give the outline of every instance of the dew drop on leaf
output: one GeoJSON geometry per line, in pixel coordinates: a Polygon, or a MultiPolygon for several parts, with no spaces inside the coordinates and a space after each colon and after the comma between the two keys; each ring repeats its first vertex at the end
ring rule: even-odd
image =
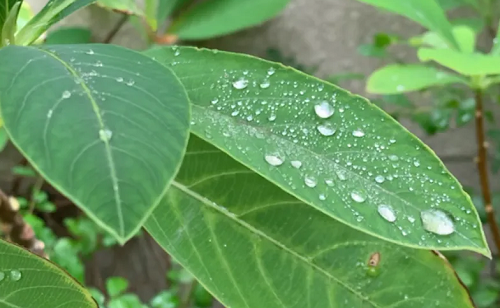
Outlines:
{"type": "Polygon", "coordinates": [[[334,110],[332,106],[326,101],[323,101],[313,107],[317,116],[324,119],[331,117],[334,113],[334,110]]]}
{"type": "Polygon", "coordinates": [[[326,200],[326,195],[324,194],[320,194],[319,197],[320,200],[322,201],[326,200]]]}
{"type": "Polygon", "coordinates": [[[343,181],[347,180],[347,175],[345,170],[342,170],[338,169],[340,170],[335,170],[336,175],[339,180],[343,181]]]}
{"type": "Polygon", "coordinates": [[[260,85],[261,88],[264,89],[268,88],[270,85],[269,79],[268,81],[267,79],[263,81],[260,85]]]}
{"type": "Polygon", "coordinates": [[[11,270],[10,273],[10,279],[13,281],[19,281],[21,279],[22,275],[20,271],[16,270],[11,270]]]}
{"type": "Polygon", "coordinates": [[[331,136],[335,134],[336,130],[331,124],[327,123],[326,124],[322,124],[317,126],[317,130],[324,136],[331,136]]]}
{"type": "Polygon", "coordinates": [[[102,129],[100,130],[99,131],[99,136],[102,141],[107,142],[111,139],[112,135],[112,131],[108,129],[102,129]]]}
{"type": "Polygon", "coordinates": [[[62,98],[64,99],[67,99],[71,97],[71,92],[66,90],[66,92],[65,90],[62,94],[62,98]]]}
{"type": "Polygon", "coordinates": [[[279,156],[278,154],[274,153],[270,154],[265,155],[265,158],[266,162],[272,166],[279,166],[283,164],[284,160],[284,159],[279,156]]]}
{"type": "Polygon", "coordinates": [[[294,168],[298,169],[302,166],[302,162],[297,160],[293,160],[292,162],[291,160],[291,164],[294,168]]]}
{"type": "Polygon", "coordinates": [[[213,105],[217,104],[219,100],[216,98],[212,100],[211,101],[212,106],[213,105]]]}
{"type": "Polygon", "coordinates": [[[270,116],[269,114],[268,120],[272,122],[273,121],[276,119],[276,115],[275,114],[271,114],[270,116]]]}
{"type": "Polygon", "coordinates": [[[268,75],[270,76],[274,74],[275,72],[275,70],[272,66],[267,72],[268,75]]]}
{"type": "Polygon", "coordinates": [[[383,218],[389,222],[393,222],[396,220],[396,216],[394,211],[392,207],[388,205],[382,204],[378,206],[378,212],[383,218]]]}
{"type": "Polygon", "coordinates": [[[451,218],[448,214],[443,211],[435,209],[432,209],[421,212],[421,218],[423,225],[424,229],[430,232],[440,235],[447,235],[451,234],[455,231],[453,222],[451,218]]]}
{"type": "Polygon", "coordinates": [[[316,187],[317,183],[317,179],[313,176],[305,176],[304,181],[305,185],[312,188],[316,187]]]}
{"type": "Polygon", "coordinates": [[[389,158],[391,161],[398,161],[399,159],[400,158],[396,155],[390,155],[389,158]]]}
{"type": "Polygon", "coordinates": [[[238,90],[246,88],[248,85],[248,80],[244,79],[245,78],[241,78],[236,81],[233,82],[233,87],[238,90]]]}
{"type": "Polygon", "coordinates": [[[333,180],[331,179],[326,179],[325,182],[326,185],[332,187],[334,184],[333,180]]]}
{"type": "Polygon", "coordinates": [[[365,136],[365,134],[361,129],[357,129],[353,131],[352,134],[355,137],[361,137],[365,136]]]}
{"type": "Polygon", "coordinates": [[[415,218],[412,216],[408,216],[407,219],[409,222],[413,224],[415,222],[415,218]]]}
{"type": "Polygon", "coordinates": [[[351,196],[352,200],[353,200],[358,203],[362,203],[362,202],[366,201],[367,197],[367,196],[364,192],[360,191],[353,191],[352,193],[351,191],[351,196]]]}
{"type": "Polygon", "coordinates": [[[121,77],[117,77],[119,78],[116,78],[116,81],[121,83],[122,82],[125,80],[121,77]]]}
{"type": "Polygon", "coordinates": [[[379,183],[380,184],[384,182],[385,181],[385,177],[381,175],[379,175],[375,177],[375,182],[379,183]]]}

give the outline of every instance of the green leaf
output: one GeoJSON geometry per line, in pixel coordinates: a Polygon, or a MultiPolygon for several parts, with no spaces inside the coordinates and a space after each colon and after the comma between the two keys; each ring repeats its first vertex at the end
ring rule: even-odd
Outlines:
{"type": "Polygon", "coordinates": [[[0,46],[6,46],[11,44],[15,44],[15,34],[17,26],[17,20],[19,12],[21,6],[21,2],[16,2],[10,9],[9,13],[1,30],[1,42],[0,46]]]}
{"type": "Polygon", "coordinates": [[[166,190],[181,162],[187,142],[189,123],[189,104],[184,88],[170,70],[141,54],[117,46],[96,44],[92,45],[64,45],[48,46],[41,48],[10,46],[0,50],[0,104],[0,110],[8,133],[13,143],[39,172],[56,188],[69,198],[101,226],[116,237],[122,243],[134,235],[166,190]]]}
{"type": "Polygon", "coordinates": [[[162,23],[177,9],[181,7],[191,1],[191,0],[157,0],[155,1],[159,1],[157,12],[157,18],[160,23],[162,23]]]}
{"type": "Polygon", "coordinates": [[[367,84],[367,91],[371,93],[386,94],[393,94],[406,92],[410,92],[423,89],[434,86],[439,86],[454,83],[466,83],[468,82],[458,76],[447,73],[428,66],[420,65],[405,65],[393,64],[384,67],[374,72],[369,78],[367,84]]]}
{"type": "Polygon", "coordinates": [[[355,228],[398,244],[419,248],[448,250],[457,249],[469,249],[489,255],[480,223],[473,205],[459,183],[446,169],[432,151],[389,116],[368,101],[330,84],[281,65],[244,55],[186,47],[152,49],[146,53],[162,63],[169,64],[182,81],[192,102],[192,132],[213,144],[288,192],[325,213],[355,228]],[[434,208],[449,212],[455,221],[455,233],[446,236],[433,234],[425,230],[420,220],[421,214],[434,208]],[[391,224],[380,218],[376,208],[382,204],[392,206],[400,217],[397,223],[391,224]]]}
{"type": "Polygon", "coordinates": [[[1,240],[0,241],[0,306],[5,308],[16,307],[32,307],[43,308],[66,307],[93,308],[97,308],[97,305],[87,290],[80,285],[56,265],[29,252],[24,249],[1,240]]]}
{"type": "Polygon", "coordinates": [[[459,26],[466,26],[470,28],[476,33],[480,33],[483,29],[485,25],[484,20],[481,18],[459,18],[451,20],[451,22],[454,27],[459,26]]]}
{"type": "Polygon", "coordinates": [[[407,0],[403,1],[383,0],[358,0],[360,1],[386,10],[406,17],[422,25],[430,30],[439,34],[454,47],[458,48],[458,45],[453,37],[451,25],[447,19],[444,11],[435,0],[428,0],[424,1],[420,0],[407,0]]]}
{"type": "Polygon", "coordinates": [[[453,33],[456,40],[459,46],[460,51],[464,53],[473,53],[475,49],[476,39],[476,35],[473,29],[463,25],[459,25],[461,26],[455,26],[453,29],[453,33]]]}
{"type": "Polygon", "coordinates": [[[122,0],[118,1],[114,0],[97,0],[96,4],[107,9],[130,15],[137,15],[141,16],[143,15],[143,11],[138,7],[136,0],[122,0]]]}
{"type": "MultiPolygon", "coordinates": [[[[0,33],[3,33],[3,28],[8,18],[11,13],[11,10],[17,2],[21,2],[22,4],[22,0],[4,0],[0,1],[0,33]]],[[[2,42],[4,38],[2,36],[2,42]]]]}
{"type": "Polygon", "coordinates": [[[115,297],[125,292],[128,287],[129,283],[128,282],[125,278],[119,277],[111,277],[106,280],[106,289],[110,297],[115,297]]]}
{"type": "Polygon", "coordinates": [[[86,44],[91,42],[91,32],[88,28],[74,27],[69,27],[67,28],[60,28],[48,33],[47,37],[44,43],[48,45],[69,44],[86,44]]]}
{"type": "MultiPolygon", "coordinates": [[[[317,210],[301,202],[235,161],[226,154],[196,137],[191,136],[186,157],[177,178],[161,203],[146,223],[147,230],[164,249],[196,276],[199,281],[227,307],[322,307],[379,307],[432,308],[445,303],[450,307],[473,307],[466,291],[457,280],[451,267],[442,259],[428,251],[404,248],[367,235],[334,220],[317,210]]],[[[372,220],[382,220],[379,216],[372,220]]]]}
{"type": "Polygon", "coordinates": [[[500,22],[499,24],[496,37],[493,41],[493,46],[491,51],[490,54],[496,56],[500,56],[500,22]]]}
{"type": "Polygon", "coordinates": [[[468,54],[452,50],[440,49],[441,50],[425,48],[420,48],[418,51],[419,60],[424,62],[432,60],[461,74],[469,76],[478,75],[483,75],[500,74],[500,56],[488,55],[477,53],[472,53],[468,54]]]}
{"type": "Polygon", "coordinates": [[[29,3],[23,1],[20,9],[19,12],[17,20],[17,28],[18,30],[23,28],[35,15],[29,3]]]}
{"type": "Polygon", "coordinates": [[[204,39],[220,36],[260,24],[278,14],[287,4],[291,0],[208,0],[200,3],[194,6],[183,13],[173,22],[168,32],[177,36],[181,39],[193,40],[204,39]]]}
{"type": "Polygon", "coordinates": [[[437,1],[444,11],[445,10],[449,10],[464,6],[471,6],[475,8],[476,8],[480,7],[478,5],[477,0],[437,0],[437,1]]]}
{"type": "Polygon", "coordinates": [[[29,45],[37,39],[51,26],[65,17],[82,8],[95,2],[97,0],[50,0],[40,12],[25,25],[16,35],[16,44],[21,45],[29,45]]]}

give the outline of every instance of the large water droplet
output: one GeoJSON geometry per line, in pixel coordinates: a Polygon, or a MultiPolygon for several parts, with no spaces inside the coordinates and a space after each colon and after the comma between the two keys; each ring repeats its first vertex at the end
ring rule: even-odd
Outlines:
{"type": "Polygon", "coordinates": [[[22,275],[20,271],[16,270],[11,270],[10,273],[10,279],[13,281],[19,281],[21,279],[22,275]]]}
{"type": "Polygon", "coordinates": [[[324,136],[331,136],[335,134],[336,130],[331,124],[327,123],[325,123],[317,126],[317,130],[324,136]]]}
{"type": "Polygon", "coordinates": [[[365,201],[366,201],[367,197],[366,193],[365,193],[362,191],[356,190],[358,191],[355,191],[351,192],[351,198],[356,202],[361,203],[365,201]]]}
{"type": "Polygon", "coordinates": [[[312,188],[316,187],[317,183],[317,179],[313,176],[305,176],[304,181],[305,185],[312,188]]]}
{"type": "Polygon", "coordinates": [[[386,220],[390,222],[394,222],[396,220],[396,216],[394,211],[392,207],[388,205],[382,204],[378,206],[378,213],[386,220]]]}
{"type": "Polygon", "coordinates": [[[99,136],[102,141],[106,142],[110,140],[112,136],[112,131],[108,129],[102,129],[100,130],[99,131],[99,136]]]}
{"type": "Polygon", "coordinates": [[[292,162],[291,160],[291,164],[294,168],[298,169],[302,166],[302,162],[297,160],[293,160],[292,162]]]}
{"type": "Polygon", "coordinates": [[[455,231],[454,228],[454,224],[452,220],[448,214],[443,211],[435,209],[432,209],[421,212],[421,218],[423,225],[424,229],[430,232],[440,235],[447,235],[451,234],[455,231]]]}
{"type": "Polygon", "coordinates": [[[279,154],[275,153],[271,153],[273,154],[269,154],[265,155],[265,159],[267,163],[273,166],[279,166],[283,164],[284,160],[284,159],[279,156],[279,154]]]}
{"type": "Polygon", "coordinates": [[[62,94],[62,98],[64,99],[67,99],[71,97],[71,92],[66,90],[66,92],[65,90],[62,94]]]}
{"type": "Polygon", "coordinates": [[[266,79],[266,80],[263,81],[260,85],[261,88],[264,89],[268,88],[270,85],[270,81],[266,79]]]}
{"type": "Polygon", "coordinates": [[[352,134],[355,137],[361,137],[365,136],[365,134],[361,129],[357,129],[353,131],[352,134]]]}
{"type": "Polygon", "coordinates": [[[244,79],[245,78],[241,78],[238,80],[233,82],[233,87],[236,89],[243,89],[247,87],[248,85],[248,80],[244,79]]]}
{"type": "Polygon", "coordinates": [[[385,177],[381,175],[379,175],[375,177],[375,181],[380,184],[384,182],[385,181],[385,177]]]}
{"type": "Polygon", "coordinates": [[[334,112],[334,110],[332,106],[326,101],[322,101],[322,102],[314,106],[315,112],[320,118],[328,118],[332,116],[334,112]]]}

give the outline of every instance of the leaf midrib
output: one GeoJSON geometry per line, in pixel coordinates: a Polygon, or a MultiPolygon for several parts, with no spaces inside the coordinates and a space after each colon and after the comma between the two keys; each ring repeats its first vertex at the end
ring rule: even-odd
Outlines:
{"type": "MultiPolygon", "coordinates": [[[[123,237],[125,233],[124,226],[124,222],[122,209],[122,205],[115,164],[112,153],[110,145],[108,139],[101,139],[105,146],[105,150],[107,162],[110,169],[112,185],[113,189],[116,208],[116,211],[118,216],[120,235],[123,237]]],[[[93,97],[91,91],[83,81],[84,79],[69,65],[62,59],[55,54],[47,50],[43,49],[37,49],[47,54],[59,62],[72,74],[74,78],[78,78],[82,81],[79,84],[82,86],[83,90],[87,96],[90,101],[98,122],[100,130],[107,129],[101,116],[99,107],[97,103],[93,97]]]]}
{"type": "Polygon", "coordinates": [[[382,307],[373,302],[346,284],[317,265],[309,261],[304,257],[256,228],[244,221],[239,219],[236,215],[228,215],[227,210],[219,206],[214,202],[212,202],[207,198],[190,189],[186,186],[179,182],[173,180],[172,185],[183,192],[207,206],[215,210],[220,214],[233,221],[257,235],[267,240],[276,246],[314,269],[318,272],[335,281],[340,285],[363,300],[369,303],[376,308],[382,308],[382,307]]]}

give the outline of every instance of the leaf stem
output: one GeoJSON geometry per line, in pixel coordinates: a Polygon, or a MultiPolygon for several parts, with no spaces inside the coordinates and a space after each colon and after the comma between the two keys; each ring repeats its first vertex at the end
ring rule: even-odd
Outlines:
{"type": "Polygon", "coordinates": [[[111,30],[103,41],[104,44],[110,44],[113,39],[119,31],[129,19],[129,15],[125,14],[123,14],[123,15],[113,28],[111,30]]]}
{"type": "Polygon", "coordinates": [[[495,244],[497,249],[497,253],[500,252],[500,231],[497,223],[495,217],[494,209],[492,205],[492,199],[489,184],[487,162],[487,150],[488,144],[485,140],[483,109],[483,94],[481,89],[475,90],[476,110],[475,116],[476,130],[476,136],[478,148],[477,164],[479,173],[482,193],[489,226],[491,230],[495,244]]]}

